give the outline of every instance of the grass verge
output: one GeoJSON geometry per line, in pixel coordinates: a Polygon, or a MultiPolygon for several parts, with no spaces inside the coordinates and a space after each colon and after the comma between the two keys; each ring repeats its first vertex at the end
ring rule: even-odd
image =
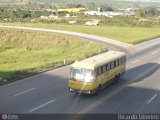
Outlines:
{"type": "Polygon", "coordinates": [[[103,37],[105,37],[116,40],[123,42],[129,43],[132,44],[138,44],[138,43],[146,41],[160,36],[160,28],[147,28],[133,27],[129,27],[111,26],[91,26],[73,25],[57,25],[53,24],[35,23],[0,23],[0,25],[4,25],[21,26],[31,27],[46,28],[50,29],[61,30],[70,31],[83,33],[95,35],[103,37]]]}
{"type": "Polygon", "coordinates": [[[101,46],[91,42],[88,42],[84,40],[73,37],[63,35],[47,33],[39,32],[35,32],[18,30],[14,30],[0,29],[0,81],[2,81],[1,77],[2,78],[5,79],[9,81],[14,79],[16,78],[20,78],[29,74],[33,74],[52,68],[58,67],[64,65],[64,61],[65,59],[65,64],[67,64],[71,63],[76,60],[84,59],[85,58],[99,53],[99,51],[103,51],[107,49],[101,46]]]}

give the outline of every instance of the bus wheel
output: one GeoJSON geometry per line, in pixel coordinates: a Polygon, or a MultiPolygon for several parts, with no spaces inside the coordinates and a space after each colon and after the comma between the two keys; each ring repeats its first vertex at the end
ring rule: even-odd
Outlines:
{"type": "Polygon", "coordinates": [[[95,94],[93,95],[98,95],[101,91],[101,85],[99,85],[97,89],[95,94]]]}
{"type": "Polygon", "coordinates": [[[116,75],[115,79],[115,83],[118,83],[119,75],[116,75]]]}
{"type": "Polygon", "coordinates": [[[117,82],[118,84],[118,76],[116,74],[114,81],[113,80],[113,84],[114,86],[117,82]]]}
{"type": "Polygon", "coordinates": [[[118,80],[121,76],[121,75],[119,72],[118,76],[118,80]]]}

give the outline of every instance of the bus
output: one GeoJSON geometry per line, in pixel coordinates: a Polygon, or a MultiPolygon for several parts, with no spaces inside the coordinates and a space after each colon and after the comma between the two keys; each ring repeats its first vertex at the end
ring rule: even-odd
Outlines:
{"type": "Polygon", "coordinates": [[[115,83],[117,83],[120,76],[124,73],[125,73],[126,63],[126,55],[124,52],[114,51],[108,51],[108,52],[97,55],[93,57],[88,58],[81,61],[78,61],[72,64],[71,67],[70,72],[69,87],[69,91],[71,92],[89,94],[96,94],[100,93],[100,91],[110,84],[115,83]]]}

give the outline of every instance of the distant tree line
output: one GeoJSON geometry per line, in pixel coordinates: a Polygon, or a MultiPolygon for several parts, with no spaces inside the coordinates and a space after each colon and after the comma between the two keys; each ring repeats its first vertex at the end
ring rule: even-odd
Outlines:
{"type": "Polygon", "coordinates": [[[37,18],[43,15],[46,16],[50,15],[52,13],[44,10],[45,11],[33,11],[29,10],[15,9],[0,9],[0,18],[3,19],[10,18],[8,19],[23,18],[37,18]]]}
{"type": "MultiPolygon", "coordinates": [[[[124,26],[136,26],[145,27],[160,26],[160,20],[156,19],[159,18],[157,16],[160,16],[160,10],[157,9],[152,7],[144,8],[137,9],[135,12],[136,13],[136,17],[134,16],[116,16],[112,18],[107,17],[103,16],[99,16],[93,15],[94,16],[86,15],[82,14],[84,13],[74,13],[65,11],[61,12],[58,13],[58,16],[62,19],[39,19],[41,15],[42,16],[48,16],[52,14],[57,14],[55,11],[55,13],[45,10],[48,9],[56,10],[59,6],[53,5],[47,3],[43,4],[39,3],[33,3],[29,2],[24,5],[20,6],[21,5],[14,5],[4,6],[0,6],[0,19],[1,21],[5,21],[32,22],[54,23],[57,24],[69,24],[68,22],[72,20],[72,21],[75,20],[76,22],[76,24],[83,25],[84,25],[86,21],[88,21],[92,19],[96,19],[100,20],[99,26],[100,25],[105,25],[124,26]],[[78,17],[70,18],[65,18],[66,14],[70,14],[70,16],[76,16],[78,17]],[[142,18],[146,18],[148,20],[139,20],[142,18]],[[158,18],[154,19],[151,19],[155,17],[157,17],[158,18]],[[32,21],[33,18],[37,18],[35,19],[32,21]]],[[[89,9],[87,10],[96,10],[98,6],[99,7],[102,8],[99,10],[104,11],[113,11],[117,10],[113,7],[105,4],[98,5],[94,3],[91,3],[86,6],[83,6],[83,4],[66,4],[66,7],[69,8],[75,7],[79,8],[80,7],[85,7],[89,9]]]]}
{"type": "Polygon", "coordinates": [[[160,10],[159,10],[156,8],[150,7],[152,8],[141,8],[136,11],[137,16],[142,17],[152,17],[159,16],[160,14],[160,10]]]}
{"type": "Polygon", "coordinates": [[[82,4],[76,4],[68,3],[70,4],[66,4],[65,7],[68,8],[84,8],[84,5],[82,4]]]}

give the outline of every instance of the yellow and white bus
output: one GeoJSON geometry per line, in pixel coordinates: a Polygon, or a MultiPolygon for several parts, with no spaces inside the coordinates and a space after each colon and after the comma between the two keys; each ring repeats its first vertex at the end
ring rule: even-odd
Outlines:
{"type": "Polygon", "coordinates": [[[126,64],[126,54],[122,52],[114,51],[108,51],[108,52],[88,58],[84,60],[76,62],[71,65],[70,75],[69,86],[69,91],[72,92],[82,93],[89,94],[97,94],[104,88],[108,85],[112,83],[116,83],[117,82],[119,77],[125,72],[126,64]]]}

